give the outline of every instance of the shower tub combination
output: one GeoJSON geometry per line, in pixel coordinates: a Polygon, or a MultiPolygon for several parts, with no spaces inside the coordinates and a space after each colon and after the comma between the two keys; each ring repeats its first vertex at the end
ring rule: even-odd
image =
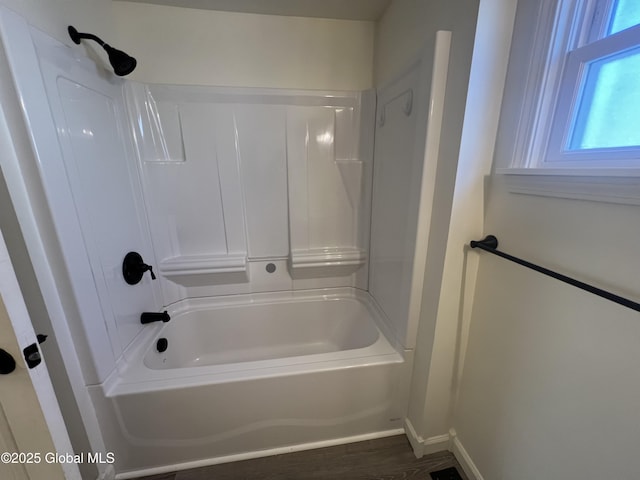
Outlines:
{"type": "Polygon", "coordinates": [[[267,293],[180,301],[170,310],[171,322],[150,327],[125,355],[117,370],[103,386],[90,387],[107,444],[115,447],[119,478],[131,478],[136,476],[359,440],[400,433],[408,380],[407,363],[388,339],[381,313],[367,293],[351,288],[337,288],[312,291],[267,293]]]}
{"type": "MultiPolygon", "coordinates": [[[[77,403],[92,451],[114,453],[115,466],[99,466],[101,479],[126,478],[403,433],[422,285],[412,278],[422,278],[426,253],[417,239],[420,229],[400,220],[421,212],[432,189],[412,180],[436,178],[418,169],[427,115],[443,110],[440,102],[419,101],[432,78],[431,65],[417,66],[378,96],[387,130],[373,136],[376,123],[375,95],[371,92],[323,92],[131,84],[106,74],[94,60],[34,29],[17,15],[0,7],[0,31],[37,157],[36,165],[10,165],[17,185],[22,185],[21,171],[34,172],[28,183],[40,187],[52,220],[41,229],[48,234],[29,243],[30,253],[48,294],[46,300],[77,403]],[[126,252],[136,251],[160,273],[156,282],[146,275],[136,286],[123,281],[121,266],[126,252]],[[162,311],[166,305],[171,321],[140,325],[141,313],[162,311]],[[49,236],[60,249],[43,250],[49,236]],[[398,178],[406,195],[396,198],[398,178]],[[375,153],[378,176],[372,175],[375,153]],[[50,115],[44,115],[42,106],[49,104],[50,115]],[[58,274],[67,280],[53,283],[58,274]]],[[[16,187],[21,214],[40,226],[23,191],[16,187]]],[[[448,55],[440,54],[439,84],[445,85],[448,55]]]]}

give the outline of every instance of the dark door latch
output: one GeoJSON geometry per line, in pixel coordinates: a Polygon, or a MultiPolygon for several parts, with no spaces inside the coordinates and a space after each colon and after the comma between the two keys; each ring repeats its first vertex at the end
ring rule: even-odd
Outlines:
{"type": "Polygon", "coordinates": [[[41,363],[42,359],[40,352],[37,345],[42,343],[47,340],[47,335],[39,334],[37,336],[38,343],[33,343],[25,348],[23,350],[25,361],[29,369],[33,369],[41,363]]]}

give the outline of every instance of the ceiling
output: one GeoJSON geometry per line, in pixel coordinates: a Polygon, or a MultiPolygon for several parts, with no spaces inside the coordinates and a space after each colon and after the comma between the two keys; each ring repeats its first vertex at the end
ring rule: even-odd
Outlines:
{"type": "Polygon", "coordinates": [[[352,20],[376,21],[381,17],[391,0],[125,0],[135,2],[191,8],[263,14],[341,19],[352,20]]]}

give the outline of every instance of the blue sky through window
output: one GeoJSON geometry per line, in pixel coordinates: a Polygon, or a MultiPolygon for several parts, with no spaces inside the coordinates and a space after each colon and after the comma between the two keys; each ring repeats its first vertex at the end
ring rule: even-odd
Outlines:
{"type": "Polygon", "coordinates": [[[624,147],[640,145],[640,47],[619,54],[592,62],[583,80],[581,98],[574,121],[572,134],[568,146],[569,150],[624,147]]]}
{"type": "Polygon", "coordinates": [[[612,14],[607,33],[610,35],[616,33],[640,23],[640,0],[615,0],[612,10],[612,14]]]}
{"type": "MultiPolygon", "coordinates": [[[[580,98],[574,118],[568,146],[568,150],[575,150],[640,146],[640,62],[640,48],[635,48],[618,54],[591,62],[587,68],[582,81],[580,98]]],[[[640,24],[640,0],[613,0],[606,36],[614,34],[640,24]]]]}

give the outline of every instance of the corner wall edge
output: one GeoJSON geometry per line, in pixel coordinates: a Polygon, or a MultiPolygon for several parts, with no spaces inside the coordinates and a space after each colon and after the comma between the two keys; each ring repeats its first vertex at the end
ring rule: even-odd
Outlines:
{"type": "Polygon", "coordinates": [[[457,436],[456,432],[452,429],[450,432],[451,442],[451,447],[450,449],[461,466],[467,476],[471,480],[484,480],[484,478],[468,453],[457,436]]]}
{"type": "Polygon", "coordinates": [[[438,452],[450,450],[451,438],[451,434],[449,433],[430,437],[426,439],[419,435],[418,435],[409,418],[405,417],[403,421],[403,426],[407,437],[412,447],[414,454],[417,458],[421,458],[423,456],[438,452]]]}

